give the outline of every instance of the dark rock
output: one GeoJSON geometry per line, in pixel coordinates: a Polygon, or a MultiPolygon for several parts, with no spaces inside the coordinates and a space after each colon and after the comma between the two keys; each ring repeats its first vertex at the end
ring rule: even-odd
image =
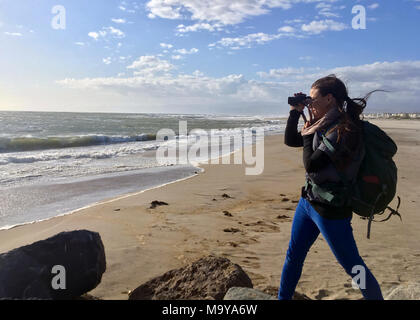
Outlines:
{"type": "Polygon", "coordinates": [[[277,219],[287,219],[290,217],[286,215],[279,215],[278,214],[277,219]]]}
{"type": "Polygon", "coordinates": [[[290,199],[286,198],[284,198],[280,201],[285,202],[290,201],[290,199]]]}
{"type": "Polygon", "coordinates": [[[151,204],[150,209],[153,209],[158,206],[164,205],[168,205],[168,203],[161,201],[154,200],[156,201],[152,201],[151,204]]]}
{"type": "MultiPolygon", "coordinates": [[[[272,296],[278,297],[278,292],[279,288],[277,287],[271,286],[267,286],[261,289],[260,290],[265,293],[272,296]]],[[[292,300],[313,300],[307,296],[306,295],[295,291],[294,296],[293,294],[292,300]]]]}
{"type": "Polygon", "coordinates": [[[230,217],[232,217],[232,214],[228,211],[223,211],[224,215],[230,217]]]}
{"type": "Polygon", "coordinates": [[[103,300],[99,298],[91,295],[89,294],[85,294],[79,297],[74,298],[74,300],[83,300],[85,301],[90,300],[88,301],[93,300],[103,300]]]}
{"type": "Polygon", "coordinates": [[[225,193],[221,196],[224,198],[232,198],[232,197],[225,193]]]}
{"type": "Polygon", "coordinates": [[[85,230],[63,232],[45,240],[39,241],[29,245],[21,247],[0,255],[0,298],[13,299],[74,299],[95,288],[100,282],[106,267],[104,246],[98,233],[85,230]],[[53,283],[65,284],[65,289],[53,289],[53,283]],[[59,270],[52,274],[53,266],[63,266],[65,272],[59,270]],[[60,277],[65,275],[65,283],[56,280],[60,277]]]}
{"type": "Polygon", "coordinates": [[[420,300],[420,283],[418,282],[408,282],[410,283],[401,284],[390,289],[388,293],[385,296],[385,300],[420,300]]]}
{"type": "Polygon", "coordinates": [[[239,265],[234,264],[225,258],[211,255],[198,260],[189,265],[179,269],[172,270],[143,284],[129,294],[129,300],[176,300],[199,299],[209,299],[222,300],[229,288],[234,287],[246,287],[253,288],[252,281],[239,265]]]}

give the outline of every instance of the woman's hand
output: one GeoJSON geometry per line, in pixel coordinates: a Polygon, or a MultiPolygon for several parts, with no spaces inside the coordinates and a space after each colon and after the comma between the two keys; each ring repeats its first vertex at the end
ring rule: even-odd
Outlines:
{"type": "MultiPolygon", "coordinates": [[[[296,106],[291,106],[291,109],[289,110],[296,110],[301,113],[303,113],[303,111],[305,107],[305,105],[303,104],[299,104],[296,106]]],[[[299,94],[295,93],[294,95],[295,97],[299,94]]],[[[301,94],[302,94],[302,92],[298,93],[301,94]]]]}
{"type": "Polygon", "coordinates": [[[291,109],[289,110],[296,110],[301,113],[303,113],[303,111],[305,107],[305,105],[301,104],[297,105],[299,106],[291,106],[291,109]]]}
{"type": "Polygon", "coordinates": [[[311,126],[313,124],[319,120],[314,114],[314,110],[309,106],[308,108],[309,120],[305,122],[304,128],[311,126]]]}

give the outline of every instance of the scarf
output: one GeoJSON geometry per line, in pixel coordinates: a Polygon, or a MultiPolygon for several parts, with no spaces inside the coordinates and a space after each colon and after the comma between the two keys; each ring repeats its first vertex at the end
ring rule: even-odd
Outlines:
{"type": "Polygon", "coordinates": [[[338,108],[332,108],[332,109],[328,111],[325,115],[314,123],[307,127],[302,129],[301,134],[302,136],[311,135],[315,133],[318,130],[326,128],[329,126],[339,118],[341,114],[338,108]]]}

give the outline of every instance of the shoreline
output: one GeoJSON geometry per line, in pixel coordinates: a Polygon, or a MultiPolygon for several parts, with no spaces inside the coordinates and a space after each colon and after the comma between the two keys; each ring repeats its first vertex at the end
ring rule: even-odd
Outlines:
{"type": "MultiPolygon", "coordinates": [[[[56,216],[51,217],[40,220],[22,223],[10,226],[0,227],[0,231],[6,230],[10,230],[21,226],[33,224],[50,220],[56,218],[62,217],[68,215],[70,215],[89,208],[114,202],[115,201],[121,200],[125,198],[138,195],[144,192],[166,186],[167,185],[178,182],[195,177],[196,175],[189,176],[172,181],[153,187],[148,188],[143,190],[137,191],[130,193],[122,194],[118,196],[110,198],[106,198],[97,202],[94,202],[88,205],[60,214],[56,216]]],[[[199,170],[202,168],[194,166],[199,170]]]]}
{"type": "MultiPolygon", "coordinates": [[[[300,195],[300,188],[304,183],[304,170],[301,161],[301,149],[284,147],[282,135],[264,136],[265,161],[263,174],[256,176],[245,176],[244,165],[203,164],[199,166],[206,170],[196,176],[137,194],[95,205],[72,214],[10,229],[0,231],[0,253],[49,237],[63,231],[86,229],[99,232],[105,247],[107,262],[107,269],[99,286],[89,293],[103,299],[127,299],[127,293],[143,283],[172,269],[178,268],[209,254],[221,255],[240,265],[251,278],[255,288],[272,292],[278,286],[285,254],[287,249],[294,210],[300,195]],[[166,201],[170,205],[149,209],[152,200],[166,201]],[[223,230],[237,228],[239,232],[227,232],[223,230]],[[231,217],[225,216],[224,211],[231,213],[231,217]],[[221,197],[225,192],[230,198],[221,197]]],[[[366,221],[353,217],[352,224],[360,253],[382,287],[384,293],[395,285],[415,280],[420,271],[420,248],[417,241],[420,230],[420,218],[417,213],[416,202],[420,195],[416,187],[420,174],[417,164],[420,159],[420,154],[417,149],[420,141],[420,125],[401,128],[390,120],[386,120],[386,125],[380,125],[397,142],[399,150],[395,158],[399,171],[398,194],[402,196],[401,212],[403,216],[403,224],[396,218],[384,223],[372,224],[372,240],[366,240],[366,221]]],[[[319,237],[309,252],[297,290],[314,299],[359,299],[361,295],[359,291],[352,289],[350,280],[335,259],[322,237],[319,237]]]]}

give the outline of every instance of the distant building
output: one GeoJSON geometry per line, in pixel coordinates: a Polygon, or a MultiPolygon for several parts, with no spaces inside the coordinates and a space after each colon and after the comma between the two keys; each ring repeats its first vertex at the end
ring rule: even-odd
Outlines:
{"type": "Polygon", "coordinates": [[[368,114],[364,114],[364,118],[367,119],[420,119],[420,113],[366,113],[368,114]]]}

